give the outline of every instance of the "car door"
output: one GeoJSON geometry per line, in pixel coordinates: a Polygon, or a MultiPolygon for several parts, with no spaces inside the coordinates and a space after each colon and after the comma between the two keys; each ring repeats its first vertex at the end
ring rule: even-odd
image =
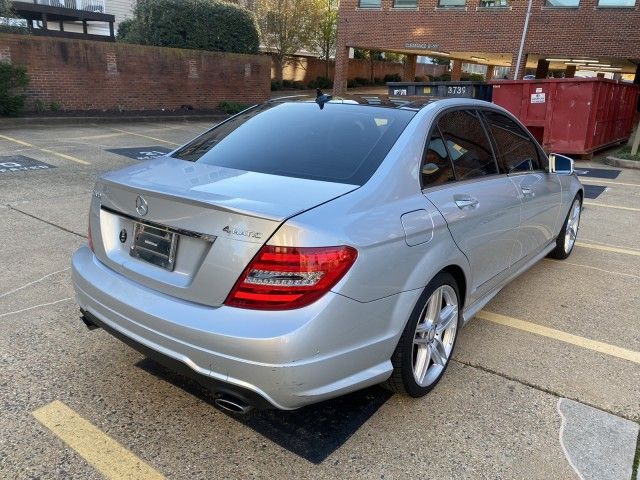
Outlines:
{"type": "Polygon", "coordinates": [[[500,169],[507,174],[516,187],[522,202],[522,215],[512,263],[536,255],[555,238],[561,199],[561,186],[558,177],[545,171],[543,153],[527,131],[509,116],[497,111],[483,110],[488,130],[495,142],[500,169]]]}
{"type": "Polygon", "coordinates": [[[500,174],[491,144],[478,112],[471,110],[452,110],[441,115],[432,130],[425,152],[422,165],[423,193],[436,207],[444,217],[455,242],[468,259],[471,267],[471,302],[489,291],[507,275],[520,221],[520,199],[515,185],[506,175],[500,174]]]}

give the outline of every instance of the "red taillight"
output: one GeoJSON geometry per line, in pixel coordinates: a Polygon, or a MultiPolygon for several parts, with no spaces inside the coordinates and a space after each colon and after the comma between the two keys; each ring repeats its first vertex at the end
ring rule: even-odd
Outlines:
{"type": "Polygon", "coordinates": [[[94,251],[94,247],[92,237],[91,226],[90,221],[88,225],[87,240],[89,249],[93,252],[94,251]]]}
{"type": "Polygon", "coordinates": [[[282,247],[266,245],[262,247],[240,277],[224,303],[229,306],[252,309],[275,310],[295,309],[308,305],[318,299],[331,289],[344,275],[353,264],[357,256],[357,252],[354,248],[346,246],[322,247],[282,247]]]}

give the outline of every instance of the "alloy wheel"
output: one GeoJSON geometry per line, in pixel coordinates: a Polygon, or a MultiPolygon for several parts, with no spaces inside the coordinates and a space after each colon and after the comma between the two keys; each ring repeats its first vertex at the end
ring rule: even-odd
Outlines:
{"type": "Polygon", "coordinates": [[[580,202],[577,198],[572,205],[571,212],[567,220],[567,224],[565,233],[564,244],[565,253],[569,253],[572,249],[574,245],[577,235],[580,219],[581,207],[580,202]]]}
{"type": "Polygon", "coordinates": [[[423,387],[429,386],[438,379],[446,366],[453,349],[458,323],[458,300],[454,289],[448,285],[442,285],[433,292],[427,302],[416,327],[413,343],[413,373],[416,383],[423,387]]]}

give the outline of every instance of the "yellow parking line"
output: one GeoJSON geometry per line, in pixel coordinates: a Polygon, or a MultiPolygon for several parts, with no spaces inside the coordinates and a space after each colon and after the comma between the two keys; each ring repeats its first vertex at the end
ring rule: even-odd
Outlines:
{"type": "Polygon", "coordinates": [[[603,245],[593,244],[581,242],[577,241],[575,244],[576,246],[586,248],[597,250],[605,251],[630,255],[636,256],[640,256],[640,251],[623,248],[603,245]]]}
{"type": "Polygon", "coordinates": [[[482,319],[513,328],[536,334],[581,347],[640,364],[640,352],[634,351],[602,342],[597,341],[533,323],[502,315],[482,310],[476,316],[482,319]]]}
{"type": "Polygon", "coordinates": [[[580,180],[582,183],[597,184],[609,184],[614,185],[625,186],[640,187],[640,184],[627,183],[610,181],[600,180],[601,179],[587,178],[581,177],[580,180]]]}
{"type": "Polygon", "coordinates": [[[178,146],[182,145],[181,144],[154,137],[143,134],[128,131],[115,128],[112,128],[112,130],[123,133],[127,134],[141,137],[161,142],[172,145],[178,146]]]}
{"type": "Polygon", "coordinates": [[[42,152],[52,154],[61,158],[68,160],[85,165],[90,165],[90,163],[84,160],[68,155],[43,148],[34,145],[14,138],[3,135],[0,135],[0,138],[7,140],[20,145],[38,150],[42,152]]]}
{"type": "Polygon", "coordinates": [[[132,480],[163,479],[163,475],[122,446],[60,401],[55,401],[33,412],[33,416],[43,425],[50,430],[108,479],[128,479],[132,480]]]}
{"type": "Polygon", "coordinates": [[[640,208],[628,207],[612,205],[604,204],[596,202],[594,202],[584,201],[583,204],[586,205],[600,207],[630,211],[635,211],[640,212],[640,208]]]}

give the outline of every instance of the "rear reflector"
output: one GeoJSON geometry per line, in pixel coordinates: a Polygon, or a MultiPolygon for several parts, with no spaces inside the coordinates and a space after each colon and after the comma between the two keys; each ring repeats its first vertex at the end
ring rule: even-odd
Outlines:
{"type": "Polygon", "coordinates": [[[299,308],[310,304],[318,299],[331,289],[344,275],[356,260],[357,252],[354,248],[346,246],[324,247],[283,247],[264,245],[242,274],[225,301],[225,305],[242,308],[269,310],[283,310],[299,308]]]}

